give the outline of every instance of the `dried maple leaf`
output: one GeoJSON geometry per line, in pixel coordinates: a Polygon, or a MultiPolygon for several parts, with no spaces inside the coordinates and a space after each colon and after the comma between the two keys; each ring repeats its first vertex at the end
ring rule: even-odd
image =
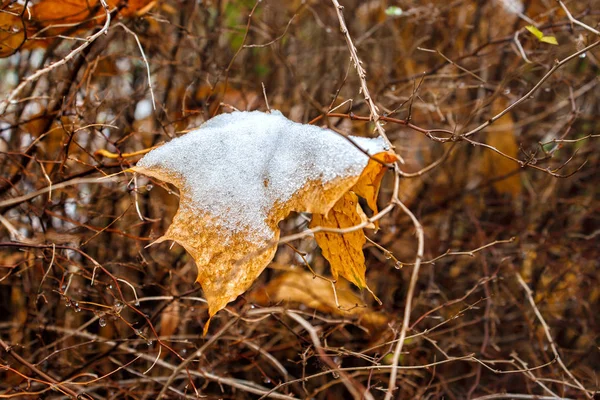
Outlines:
{"type": "Polygon", "coordinates": [[[396,162],[398,157],[392,152],[382,152],[377,154],[372,155],[367,166],[362,173],[358,181],[352,189],[355,193],[366,200],[369,207],[374,213],[378,213],[377,204],[377,200],[381,182],[386,170],[385,164],[396,162]]]}
{"type": "MultiPolygon", "coordinates": [[[[347,199],[345,193],[356,185],[371,159],[345,138],[329,130],[290,121],[277,111],[268,114],[256,111],[224,114],[209,120],[199,128],[150,152],[139,161],[134,171],[171,183],[180,189],[180,206],[167,232],[158,241],[173,240],[181,244],[193,257],[198,269],[197,281],[201,284],[208,302],[211,317],[248,288],[273,258],[280,232],[277,224],[292,211],[326,215],[341,198],[347,199]]],[[[352,138],[355,143],[370,154],[378,154],[386,150],[382,139],[352,138]]],[[[364,257],[361,269],[357,269],[353,282],[364,288],[364,257]]],[[[362,255],[363,236],[362,241],[353,242],[352,248],[362,255]]],[[[355,208],[358,204],[355,194],[348,194],[355,208]]],[[[352,214],[348,217],[353,222],[362,222],[352,214]]]]}

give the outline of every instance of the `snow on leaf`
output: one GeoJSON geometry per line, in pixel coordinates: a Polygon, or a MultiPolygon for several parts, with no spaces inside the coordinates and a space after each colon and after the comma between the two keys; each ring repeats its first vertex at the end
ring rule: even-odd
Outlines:
{"type": "MultiPolygon", "coordinates": [[[[290,121],[276,110],[269,114],[255,111],[219,115],[203,124],[200,128],[178,138],[150,152],[139,161],[134,171],[171,183],[180,190],[180,207],[167,231],[158,241],[173,240],[182,245],[195,260],[198,270],[198,278],[209,304],[209,313],[211,317],[228,303],[247,290],[274,256],[279,233],[278,223],[293,211],[326,215],[342,196],[358,182],[370,159],[347,139],[329,130],[290,121]]],[[[386,151],[383,140],[356,137],[351,140],[371,155],[386,151]]],[[[366,285],[363,275],[350,280],[362,287],[366,285]]],[[[358,205],[355,194],[353,200],[358,205]]]]}

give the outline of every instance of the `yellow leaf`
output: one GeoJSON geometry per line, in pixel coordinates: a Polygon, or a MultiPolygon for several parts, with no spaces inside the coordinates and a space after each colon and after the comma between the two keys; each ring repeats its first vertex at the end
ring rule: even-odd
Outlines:
{"type": "MultiPolygon", "coordinates": [[[[333,277],[337,280],[339,275],[341,275],[362,289],[367,286],[365,276],[365,260],[362,248],[366,241],[363,228],[346,233],[321,232],[315,234],[315,238],[322,251],[324,257],[329,261],[333,277]]],[[[341,229],[348,228],[358,225],[362,222],[356,207],[360,207],[357,195],[352,192],[347,192],[333,207],[327,215],[314,214],[310,227],[320,227],[341,229]]]]}
{"type": "MultiPolygon", "coordinates": [[[[2,2],[9,5],[0,5],[0,57],[6,57],[18,51],[21,47],[29,49],[47,46],[56,36],[67,32],[69,36],[75,36],[80,31],[87,30],[95,26],[100,26],[105,23],[106,13],[99,0],[44,0],[28,6],[26,15],[21,18],[23,7],[19,4],[10,4],[13,2],[2,2]],[[35,36],[35,40],[25,40],[35,36]]],[[[137,17],[146,13],[156,4],[157,0],[130,0],[118,10],[120,15],[126,17],[137,17]]],[[[110,10],[122,5],[122,0],[106,0],[110,10]]]]}
{"type": "MultiPolygon", "coordinates": [[[[494,182],[493,187],[497,192],[502,194],[506,193],[510,194],[514,197],[521,193],[522,184],[520,174],[514,171],[520,167],[516,162],[505,157],[490,150],[486,150],[483,154],[483,171],[488,179],[492,179],[515,173],[505,178],[494,182]]],[[[499,130],[489,133],[486,137],[487,144],[495,148],[505,154],[514,158],[518,158],[518,145],[514,130],[514,122],[510,113],[508,113],[496,121],[499,130]]],[[[492,105],[492,114],[496,114],[500,112],[508,105],[504,98],[498,97],[492,105]]]]}
{"type": "MultiPolygon", "coordinates": [[[[377,199],[381,181],[386,171],[385,164],[397,161],[397,157],[391,152],[381,152],[371,156],[357,183],[333,207],[327,215],[314,214],[311,224],[311,228],[319,226],[340,229],[353,227],[367,221],[367,217],[359,204],[357,195],[365,199],[369,207],[374,213],[378,213],[377,199]]],[[[329,261],[333,275],[336,280],[340,275],[352,282],[360,288],[367,287],[365,275],[366,269],[364,255],[362,249],[366,241],[363,229],[359,229],[351,232],[341,234],[330,232],[315,233],[315,239],[322,250],[323,256],[329,261]]],[[[369,228],[378,228],[377,222],[365,226],[369,228]]]]}
{"type": "Polygon", "coordinates": [[[553,36],[544,36],[544,34],[536,27],[532,25],[526,26],[526,28],[530,33],[531,33],[541,42],[547,43],[549,44],[558,45],[557,39],[553,36]]]}
{"type": "MultiPolygon", "coordinates": [[[[197,281],[201,284],[208,302],[211,317],[228,303],[247,290],[273,258],[280,233],[278,223],[292,211],[326,215],[342,196],[355,185],[370,159],[346,140],[334,132],[313,126],[294,123],[277,111],[267,114],[255,111],[224,114],[207,121],[202,127],[153,150],[143,157],[132,170],[174,184],[180,191],[180,205],[171,225],[159,242],[172,240],[182,245],[192,256],[198,269],[197,281]]],[[[358,145],[373,154],[383,151],[384,143],[381,139],[354,138],[358,145]]],[[[353,243],[352,251],[362,258],[362,272],[358,269],[352,281],[364,288],[364,260],[361,243],[353,243]]],[[[357,196],[353,194],[353,209],[348,218],[353,224],[360,223],[357,196]]],[[[361,236],[364,244],[364,236],[361,231],[353,234],[361,236]]]]}
{"type": "Polygon", "coordinates": [[[335,293],[331,282],[315,276],[307,271],[293,271],[285,273],[273,280],[265,287],[252,294],[252,301],[265,305],[282,302],[300,303],[322,312],[340,315],[347,318],[358,319],[367,326],[375,328],[385,326],[388,320],[384,314],[374,311],[365,304],[359,296],[352,292],[347,281],[340,281],[335,284],[335,293]]]}
{"type": "Polygon", "coordinates": [[[529,32],[533,34],[536,38],[540,39],[544,36],[542,32],[536,27],[532,25],[529,25],[525,27],[529,32]]]}
{"type": "Polygon", "coordinates": [[[541,43],[542,42],[555,45],[558,45],[557,39],[553,36],[545,36],[540,39],[541,43]]]}

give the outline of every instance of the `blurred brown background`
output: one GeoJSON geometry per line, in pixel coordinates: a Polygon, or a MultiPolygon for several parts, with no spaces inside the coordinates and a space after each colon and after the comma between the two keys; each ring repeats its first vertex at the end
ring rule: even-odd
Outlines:
{"type": "MultiPolygon", "coordinates": [[[[248,292],[214,318],[207,338],[200,337],[207,315],[193,261],[180,246],[145,246],[165,232],[179,202],[172,186],[128,173],[99,183],[93,178],[123,172],[140,157],[129,155],[185,133],[212,116],[233,109],[267,111],[262,85],[270,106],[296,121],[307,123],[335,108],[336,115],[315,122],[355,135],[374,136],[374,123],[350,117],[370,117],[332,2],[323,1],[110,1],[111,25],[99,1],[0,1],[0,90],[4,100],[17,85],[44,67],[50,70],[24,87],[11,103],[0,108],[0,287],[0,392],[4,398],[60,398],[74,394],[93,399],[155,399],[181,361],[201,350],[167,387],[167,398],[258,398],[262,397],[331,399],[348,398],[347,379],[377,399],[387,391],[393,342],[399,329],[417,245],[411,220],[398,208],[381,220],[381,230],[368,236],[374,243],[365,247],[368,283],[384,305],[339,283],[340,310],[335,306],[329,286],[306,278],[303,261],[292,248],[281,246],[273,263],[248,292]],[[306,331],[283,310],[296,310],[317,329],[324,352],[345,376],[322,359],[306,331]],[[106,31],[64,64],[51,68],[104,26],[106,31]]],[[[440,162],[417,176],[401,179],[400,196],[425,227],[425,261],[450,253],[421,267],[395,398],[532,398],[536,395],[583,398],[599,390],[600,228],[599,51],[596,47],[562,66],[527,100],[472,138],[442,143],[391,119],[383,127],[405,161],[402,170],[413,173],[440,162]],[[557,361],[543,327],[516,275],[526,280],[570,376],[557,361]]],[[[564,2],[574,19],[587,24],[592,30],[572,23],[558,2],[551,0],[371,1],[342,1],[345,20],[364,68],[370,92],[382,115],[410,122],[419,127],[463,133],[475,128],[522,97],[559,61],[598,40],[599,0],[564,2]],[[559,43],[554,45],[539,40],[524,27],[532,24],[559,43]]],[[[311,238],[292,243],[318,273],[330,273],[311,238]]],[[[306,229],[306,215],[295,215],[282,224],[283,235],[306,229]]],[[[381,206],[390,199],[393,180],[390,172],[382,187],[381,206]]]]}

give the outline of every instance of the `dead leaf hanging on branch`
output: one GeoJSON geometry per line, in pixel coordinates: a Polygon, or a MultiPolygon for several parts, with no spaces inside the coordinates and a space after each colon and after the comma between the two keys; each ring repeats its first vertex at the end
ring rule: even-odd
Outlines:
{"type": "MultiPolygon", "coordinates": [[[[332,131],[290,121],[277,111],[268,114],[256,111],[224,114],[210,120],[201,127],[150,152],[139,161],[134,171],[171,183],[180,190],[180,207],[167,231],[157,242],[172,240],[182,245],[194,257],[198,270],[198,278],[209,304],[209,313],[211,317],[228,303],[247,290],[274,257],[280,233],[278,223],[292,211],[313,213],[316,224],[328,227],[345,228],[360,224],[364,218],[355,193],[366,197],[369,205],[374,208],[384,166],[370,158],[347,139],[332,131]]],[[[341,236],[337,234],[317,234],[317,240],[331,264],[334,276],[341,275],[360,287],[366,287],[363,251],[364,233],[359,229],[341,236]]],[[[384,162],[395,161],[394,155],[386,150],[383,140],[353,137],[352,141],[369,154],[384,162]]]]}
{"type": "MultiPolygon", "coordinates": [[[[74,36],[95,26],[100,27],[105,23],[106,14],[99,0],[46,0],[35,2],[24,9],[22,4],[0,0],[0,58],[10,56],[22,48],[29,49],[47,46],[60,35],[74,36]]],[[[118,15],[127,18],[138,17],[145,14],[156,5],[157,0],[129,0],[125,2],[118,0],[106,0],[109,10],[118,10],[118,15]]]]}

